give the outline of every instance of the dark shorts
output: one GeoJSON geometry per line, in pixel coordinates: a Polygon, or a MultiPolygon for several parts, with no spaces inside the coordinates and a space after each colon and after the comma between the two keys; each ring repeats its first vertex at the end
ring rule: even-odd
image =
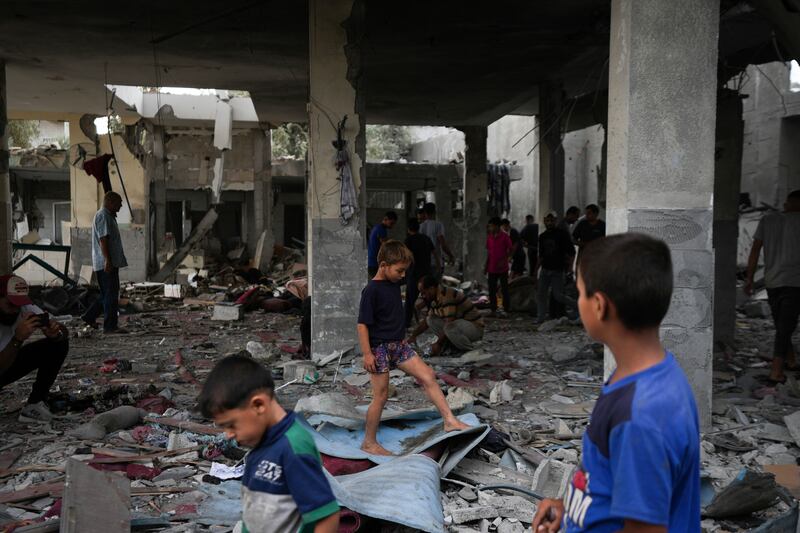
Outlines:
{"type": "Polygon", "coordinates": [[[411,346],[405,341],[398,341],[396,342],[381,343],[371,347],[374,356],[376,360],[376,373],[386,373],[396,368],[401,364],[409,360],[417,354],[411,346]]]}

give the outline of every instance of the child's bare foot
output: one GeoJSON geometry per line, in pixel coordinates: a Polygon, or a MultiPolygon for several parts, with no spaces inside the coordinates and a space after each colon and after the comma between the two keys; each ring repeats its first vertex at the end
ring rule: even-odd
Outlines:
{"type": "Polygon", "coordinates": [[[445,421],[444,428],[445,432],[461,431],[462,430],[469,429],[471,426],[467,424],[456,418],[449,421],[445,421]]]}
{"type": "Polygon", "coordinates": [[[390,456],[395,455],[387,450],[378,443],[365,443],[367,442],[361,444],[361,449],[366,452],[375,455],[390,456]]]}

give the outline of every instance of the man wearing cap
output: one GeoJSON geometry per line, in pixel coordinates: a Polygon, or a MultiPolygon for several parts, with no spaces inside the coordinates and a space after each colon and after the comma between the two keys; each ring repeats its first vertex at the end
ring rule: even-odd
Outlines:
{"type": "Polygon", "coordinates": [[[54,418],[46,403],[49,391],[57,376],[68,352],[68,334],[66,328],[55,321],[45,318],[46,314],[31,301],[28,295],[28,286],[24,279],[12,275],[0,276],[0,388],[16,381],[36,370],[36,378],[26,404],[22,409],[19,418],[23,422],[45,422],[54,418]],[[25,344],[37,329],[44,333],[44,338],[25,344]]]}
{"type": "Polygon", "coordinates": [[[92,256],[93,266],[101,292],[101,298],[95,301],[82,317],[83,321],[93,328],[98,328],[96,321],[102,311],[104,315],[103,329],[105,333],[127,333],[118,327],[119,269],[127,266],[127,261],[125,256],[117,223],[116,216],[122,205],[122,199],[120,195],[114,192],[109,192],[105,195],[103,207],[94,216],[92,235],[92,256]]]}
{"type": "Polygon", "coordinates": [[[545,215],[544,221],[546,229],[539,237],[539,263],[541,267],[539,277],[537,305],[537,321],[542,323],[549,307],[551,291],[553,299],[568,308],[572,307],[565,294],[564,287],[566,274],[571,273],[575,254],[575,249],[568,233],[562,229],[557,227],[557,214],[554,210],[545,215]]]}

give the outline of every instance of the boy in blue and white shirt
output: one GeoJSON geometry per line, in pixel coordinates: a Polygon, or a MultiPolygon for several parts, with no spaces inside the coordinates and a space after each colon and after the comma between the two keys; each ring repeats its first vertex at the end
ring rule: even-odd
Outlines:
{"type": "Polygon", "coordinates": [[[567,533],[590,532],[700,533],[699,427],[697,410],[690,386],[675,357],[661,346],[659,327],[669,308],[673,285],[672,263],[669,248],[661,241],[645,235],[629,233],[599,239],[588,245],[581,253],[578,272],[579,311],[588,335],[609,347],[615,358],[617,367],[598,398],[583,440],[582,464],[575,474],[564,500],[546,500],[540,505],[533,522],[534,533],[554,533],[562,527],[567,533]]]}

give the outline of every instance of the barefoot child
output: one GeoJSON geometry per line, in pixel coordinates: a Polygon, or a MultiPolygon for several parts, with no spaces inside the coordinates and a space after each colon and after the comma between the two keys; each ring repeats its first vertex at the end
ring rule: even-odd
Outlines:
{"type": "Polygon", "coordinates": [[[669,308],[673,285],[673,271],[670,250],[664,242],[642,234],[628,233],[595,240],[581,251],[578,270],[579,308],[581,319],[589,336],[609,347],[618,365],[598,398],[583,438],[582,461],[563,500],[545,500],[540,504],[532,525],[533,533],[554,533],[563,527],[567,533],[587,532],[700,533],[700,469],[698,416],[692,390],[676,358],[661,345],[659,327],[669,308]]]}
{"type": "Polygon", "coordinates": [[[358,334],[363,356],[364,367],[371,375],[373,398],[367,413],[363,450],[373,454],[392,455],[377,442],[377,432],[383,408],[388,398],[389,371],[398,368],[420,381],[426,394],[439,411],[444,421],[444,431],[462,430],[469,427],[453,415],[430,367],[426,365],[405,340],[405,319],[400,284],[414,257],[408,248],[397,240],[388,240],[382,246],[378,254],[378,272],[362,291],[358,322],[358,334]]]}
{"type": "Polygon", "coordinates": [[[275,397],[274,384],[269,370],[252,359],[241,356],[231,356],[221,360],[209,374],[198,400],[198,406],[204,416],[213,419],[217,426],[224,430],[227,437],[236,439],[239,444],[252,448],[246,458],[242,487],[242,519],[245,532],[276,533],[291,531],[306,533],[337,533],[339,521],[339,507],[324,473],[320,455],[310,434],[296,419],[294,413],[284,410],[275,397]]]}

